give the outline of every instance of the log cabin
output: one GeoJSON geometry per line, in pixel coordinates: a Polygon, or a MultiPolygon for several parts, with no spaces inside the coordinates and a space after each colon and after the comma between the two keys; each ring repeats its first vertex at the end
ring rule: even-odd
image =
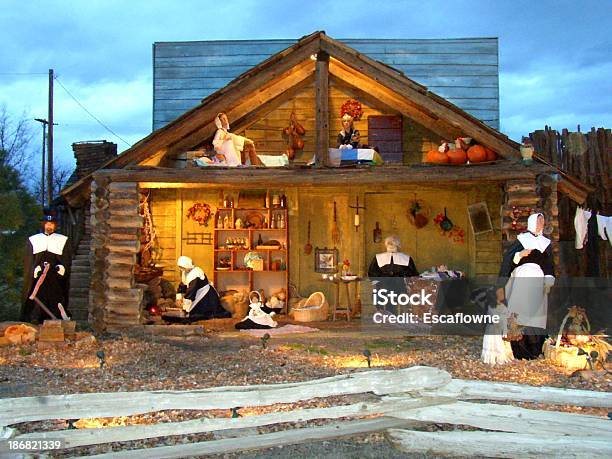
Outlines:
{"type": "MultiPolygon", "coordinates": [[[[186,254],[213,279],[218,290],[263,289],[267,296],[282,288],[305,297],[318,290],[333,297],[332,285],[322,283],[317,250],[307,254],[307,243],[326,253],[336,253],[334,271],[344,259],[349,260],[353,274],[364,276],[372,256],[384,250],[380,236],[398,235],[404,251],[413,256],[419,271],[443,264],[470,277],[497,275],[504,245],[523,229],[530,209],[539,209],[547,214],[546,235],[558,242],[557,191],[561,191],[583,203],[590,188],[539,160],[525,165],[521,158],[520,145],[495,129],[498,119],[485,122],[397,70],[321,32],[312,33],[254,66],[170,121],[156,119],[159,128],[130,148],[89,170],[60,193],[74,214],[82,215],[81,250],[72,282],[84,297],[72,307],[99,332],[141,325],[148,284],[155,275],[158,296],[160,279],[175,286],[181,280],[175,260],[186,254]],[[292,114],[305,129],[304,146],[287,165],[280,167],[227,167],[197,166],[193,159],[209,150],[216,128],[214,121],[220,111],[228,114],[232,131],[254,140],[258,153],[278,156],[285,152],[287,139],[282,136],[292,114]],[[358,102],[362,112],[355,122],[363,144],[378,146],[384,165],[339,164],[331,156],[339,130],[342,107],[348,101],[358,102]],[[423,164],[427,152],[457,138],[466,138],[494,152],[497,159],[479,164],[423,164]],[[475,229],[467,211],[474,204],[487,211],[490,223],[475,229]],[[259,244],[263,262],[256,270],[246,268],[242,258],[259,244]],[[454,232],[443,232],[435,219],[444,214],[452,221],[454,232]],[[415,226],[415,206],[426,222],[415,226]],[[236,228],[237,218],[253,226],[236,228]]],[[[92,145],[76,145],[84,153],[92,145]]]]}

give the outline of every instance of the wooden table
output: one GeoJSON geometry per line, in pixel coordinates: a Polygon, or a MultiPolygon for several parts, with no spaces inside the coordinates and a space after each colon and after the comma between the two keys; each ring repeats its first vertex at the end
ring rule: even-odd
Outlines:
{"type": "Polygon", "coordinates": [[[321,279],[325,282],[331,282],[335,284],[335,298],[332,307],[332,320],[336,321],[336,315],[345,315],[348,322],[351,318],[351,314],[356,314],[356,302],[351,302],[350,287],[349,289],[350,284],[355,284],[355,297],[357,297],[358,282],[362,280],[361,276],[347,281],[341,278],[329,279],[321,279]],[[346,299],[347,303],[344,305],[340,305],[340,287],[342,283],[346,290],[346,299]]]}

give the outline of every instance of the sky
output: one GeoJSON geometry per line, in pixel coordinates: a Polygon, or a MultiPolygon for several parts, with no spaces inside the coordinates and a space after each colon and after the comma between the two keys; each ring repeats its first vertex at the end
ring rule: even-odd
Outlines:
{"type": "Polygon", "coordinates": [[[57,76],[54,95],[54,146],[56,161],[72,169],[74,165],[71,143],[78,141],[105,139],[117,143],[120,152],[152,132],[152,46],[154,42],[247,39],[296,39],[321,29],[334,38],[444,38],[499,37],[500,130],[514,140],[547,125],[559,130],[596,127],[612,128],[612,37],[608,30],[612,19],[612,0],[586,0],[580,2],[561,0],[360,1],[227,0],[222,2],[188,0],[164,1],[79,0],[67,1],[39,0],[0,0],[0,101],[15,120],[24,117],[31,121],[33,161],[40,161],[41,127],[33,118],[47,118],[48,69],[53,68],[57,76]]]}

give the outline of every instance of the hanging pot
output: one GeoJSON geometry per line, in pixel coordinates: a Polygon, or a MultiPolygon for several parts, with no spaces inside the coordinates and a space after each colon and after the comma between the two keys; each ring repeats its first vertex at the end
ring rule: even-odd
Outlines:
{"type": "Polygon", "coordinates": [[[443,231],[447,232],[452,230],[453,226],[454,226],[452,222],[447,216],[447,210],[448,209],[444,208],[444,217],[440,223],[440,227],[443,231]]]}

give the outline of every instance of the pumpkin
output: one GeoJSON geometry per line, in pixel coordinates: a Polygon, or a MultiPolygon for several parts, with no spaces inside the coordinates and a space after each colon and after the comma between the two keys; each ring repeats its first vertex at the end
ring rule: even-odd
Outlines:
{"type": "Polygon", "coordinates": [[[467,152],[467,156],[470,162],[473,163],[483,162],[487,160],[487,156],[486,151],[484,147],[480,145],[475,145],[470,147],[467,152]]]}
{"type": "Polygon", "coordinates": [[[495,151],[488,147],[485,147],[486,155],[486,160],[489,161],[493,161],[497,159],[497,155],[495,151]]]}
{"type": "Polygon", "coordinates": [[[426,157],[425,162],[430,163],[448,163],[449,159],[446,153],[438,151],[437,149],[434,149],[429,151],[426,155],[426,157]]]}
{"type": "Polygon", "coordinates": [[[465,151],[466,150],[454,148],[456,149],[449,150],[447,154],[450,163],[453,164],[465,164],[467,160],[467,155],[465,151]]]}

